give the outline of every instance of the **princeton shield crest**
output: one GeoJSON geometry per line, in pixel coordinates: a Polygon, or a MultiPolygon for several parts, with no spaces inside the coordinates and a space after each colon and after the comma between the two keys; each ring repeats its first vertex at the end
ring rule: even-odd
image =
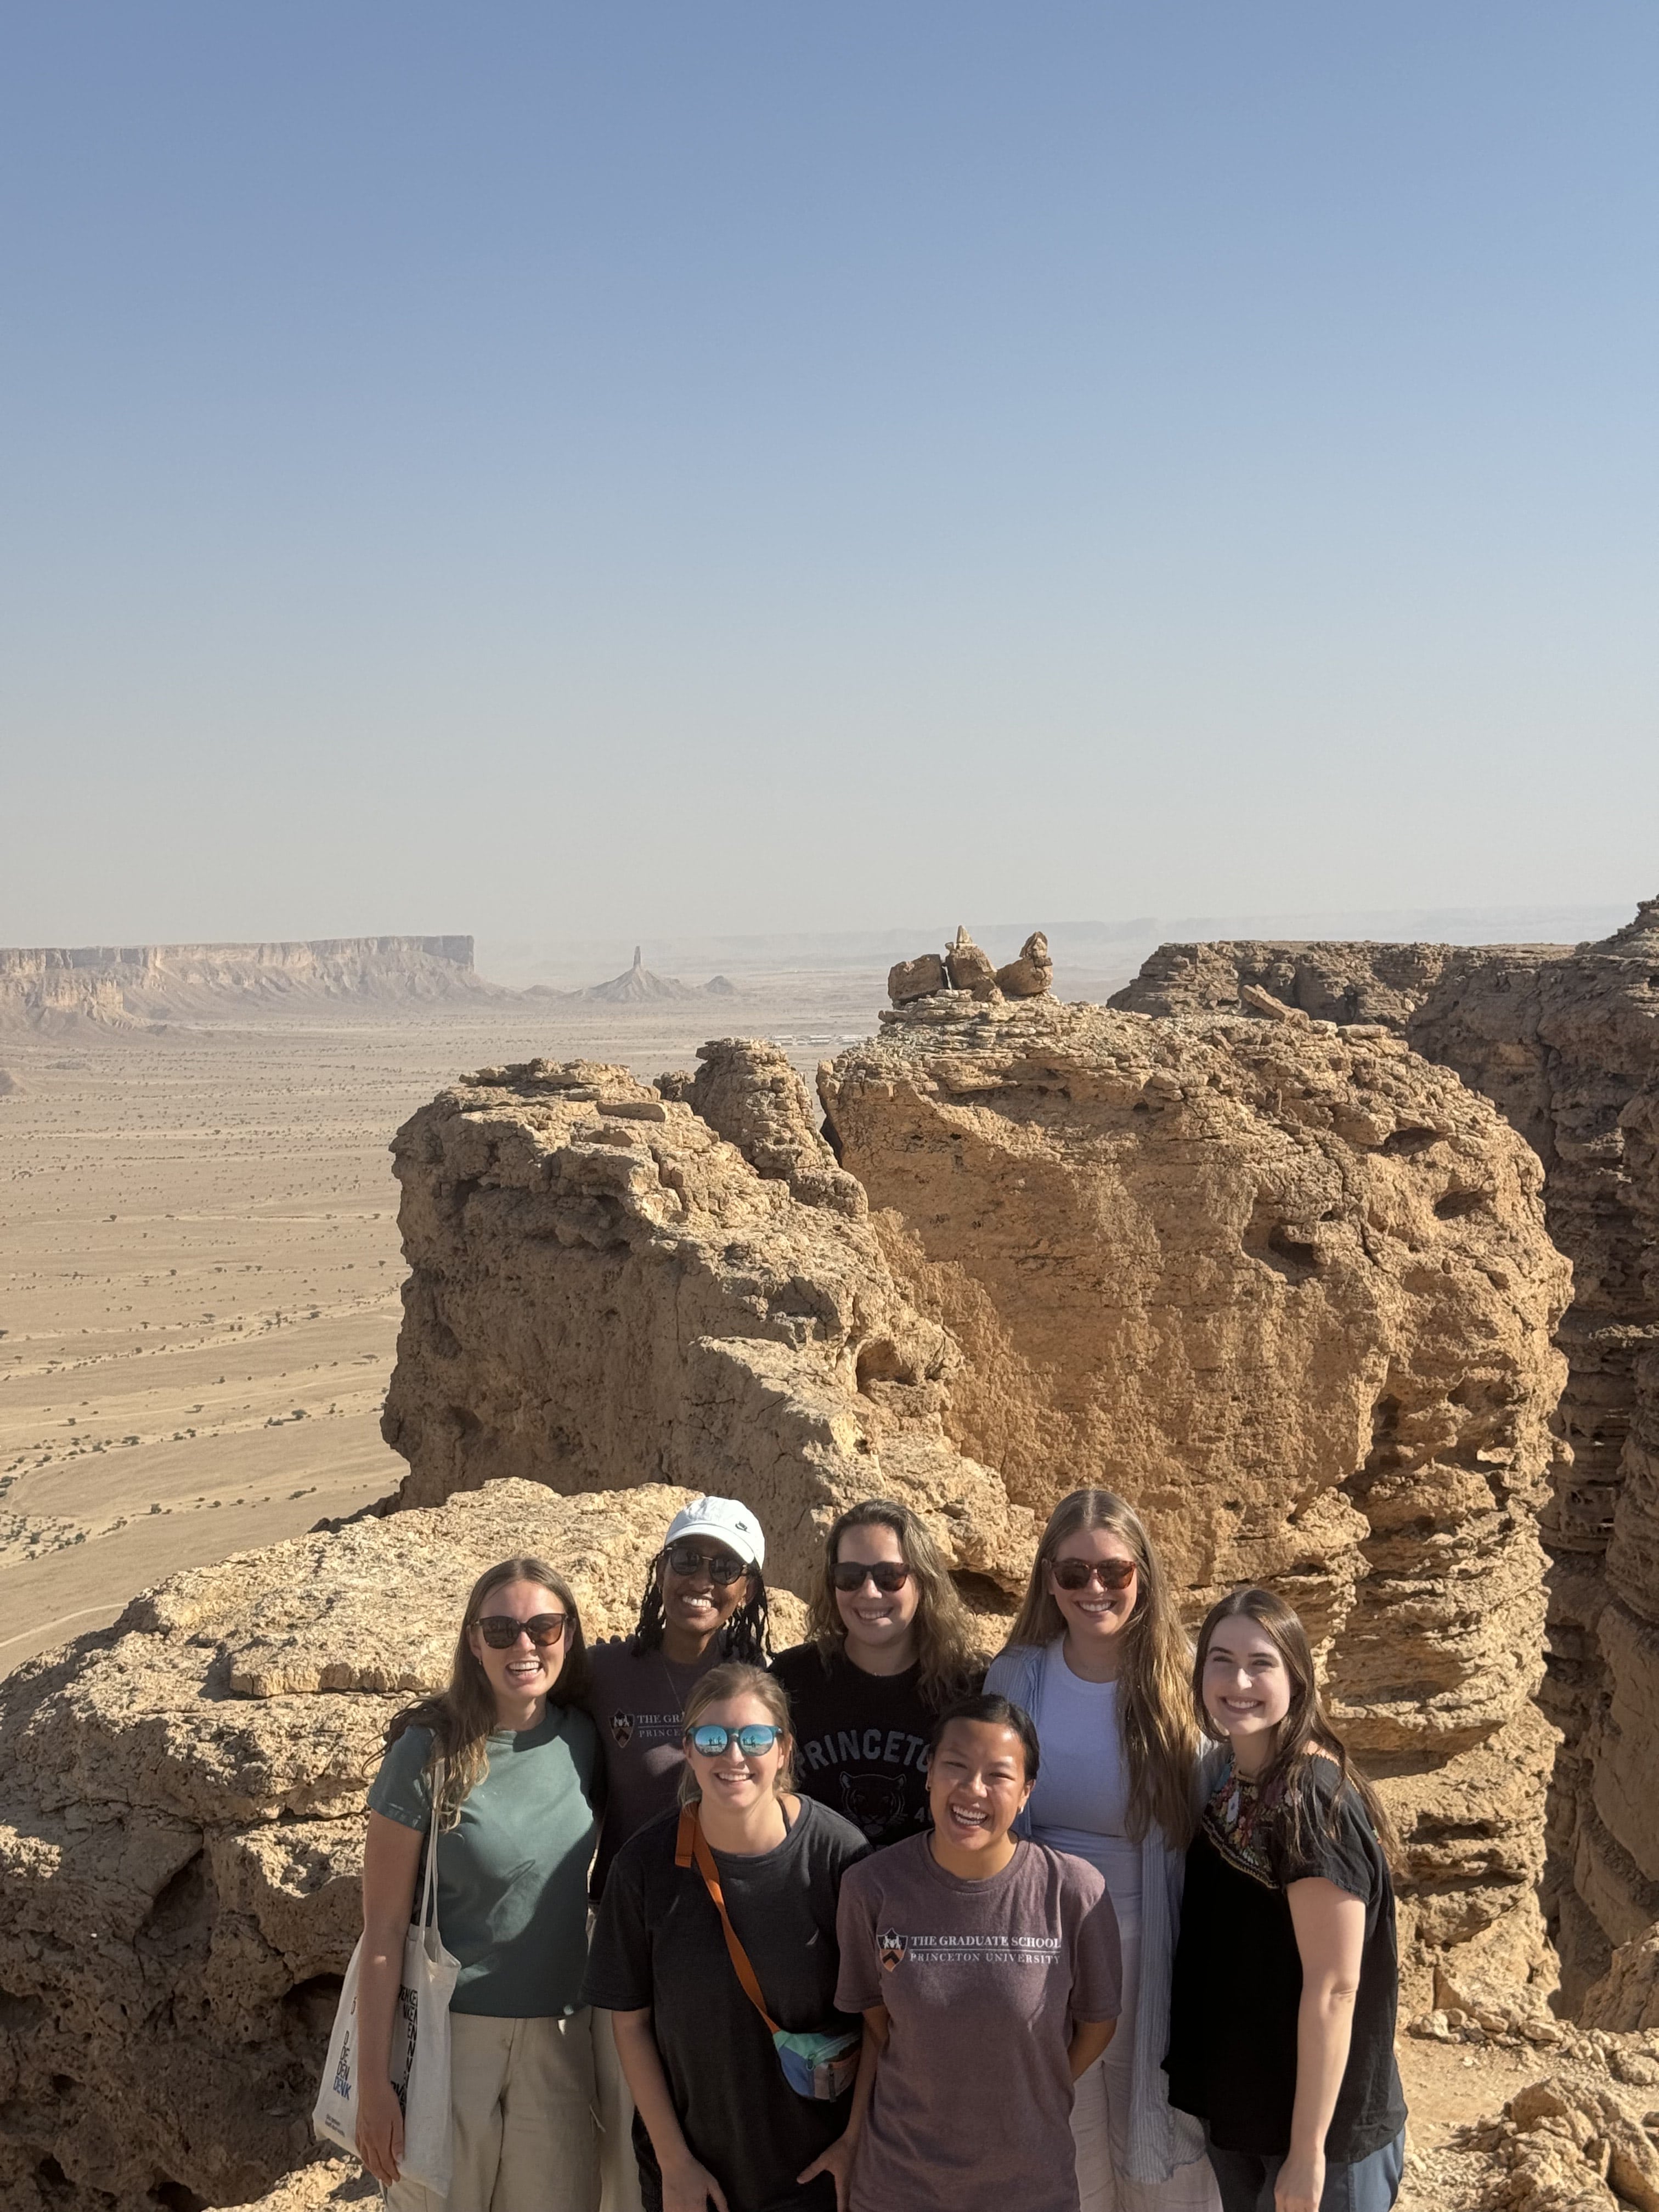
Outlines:
{"type": "Polygon", "coordinates": [[[633,1736],[635,1724],[633,1717],[617,1711],[611,1717],[611,1731],[614,1741],[618,1747],[626,1747],[633,1736]]]}
{"type": "Polygon", "coordinates": [[[902,1961],[908,1952],[908,1939],[896,1931],[890,1929],[880,1935],[878,1939],[878,1954],[884,1972],[890,1972],[902,1961]]]}

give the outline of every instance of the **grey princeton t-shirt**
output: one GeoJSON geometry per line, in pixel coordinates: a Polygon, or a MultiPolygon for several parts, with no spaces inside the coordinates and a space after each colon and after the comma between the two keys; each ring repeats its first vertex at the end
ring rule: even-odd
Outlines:
{"type": "Polygon", "coordinates": [[[684,1758],[682,1741],[684,1706],[694,1685],[722,1659],[718,1636],[702,1659],[688,1666],[670,1663],[660,1649],[646,1650],[632,1638],[605,1639],[590,1650],[590,1688],[585,1705],[596,1726],[606,1769],[607,1795],[592,1881],[592,1896],[599,1898],[617,1850],[648,1821],[675,1807],[684,1758]]]}
{"type": "Polygon", "coordinates": [[[837,1923],[840,1968],[836,2002],[849,2013],[884,2006],[891,2024],[851,2178],[851,2212],[918,2212],[918,2208],[1008,2203],[1024,2212],[1077,2212],[1079,2202],[1070,2118],[1073,2090],[1066,2053],[1073,2022],[1115,2020],[1120,2009],[1121,1965],[1117,1923],[1103,1877],[1085,1862],[1024,1839],[1003,1872],[982,1881],[963,1880],[938,1866],[926,1834],[907,1839],[849,1868],[842,1881],[837,1923]]]}

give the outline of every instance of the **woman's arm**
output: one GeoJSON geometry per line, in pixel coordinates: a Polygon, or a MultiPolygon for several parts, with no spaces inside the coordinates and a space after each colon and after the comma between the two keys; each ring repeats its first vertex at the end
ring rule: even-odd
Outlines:
{"type": "Polygon", "coordinates": [[[838,2212],[847,2212],[852,2163],[871,2101],[878,2060],[887,2042],[890,2017],[884,2007],[878,2005],[865,2011],[863,2039],[848,2123],[843,2133],[797,2179],[803,2186],[822,2172],[829,2172],[835,2180],[838,2212]]]}
{"type": "Polygon", "coordinates": [[[373,1811],[368,1814],[362,1880],[364,1943],[359,1963],[357,2021],[359,2075],[356,2139],[359,2155],[377,2180],[388,2185],[397,2182],[403,2148],[403,2116],[390,2076],[391,2031],[398,1999],[405,1939],[410,1918],[424,1833],[373,1811]]]}
{"type": "Polygon", "coordinates": [[[1067,2052],[1071,2077],[1074,2082],[1103,2054],[1112,2040],[1117,2026],[1115,2018],[1097,2022],[1075,2021],[1067,2052]]]}
{"type": "Polygon", "coordinates": [[[1275,2212],[1318,2212],[1326,2172],[1325,2141],[1349,2056],[1353,2007],[1358,1987],[1365,1923],[1364,1901],[1321,1876],[1291,1881],[1285,1890],[1302,1966],[1303,1985],[1297,2019],[1297,2069],[1290,2149],[1275,2181],[1275,2212]]]}
{"type": "Polygon", "coordinates": [[[695,2159],[687,2143],[672,2097],[653,2033],[649,2008],[610,2014],[619,2061],[635,2106],[647,2130],[662,2174],[664,2212],[705,2212],[711,2199],[717,2212],[728,2212],[727,2203],[716,2178],[695,2159]]]}

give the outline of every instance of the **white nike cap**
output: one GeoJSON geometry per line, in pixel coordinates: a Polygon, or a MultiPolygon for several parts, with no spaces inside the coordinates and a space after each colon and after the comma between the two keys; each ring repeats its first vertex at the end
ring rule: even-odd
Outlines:
{"type": "Polygon", "coordinates": [[[763,1567],[766,1541],[757,1519],[742,1502],[720,1497],[702,1496],[674,1516],[667,1532],[665,1548],[670,1548],[687,1538],[702,1535],[719,1539],[741,1559],[758,1570],[763,1567]]]}

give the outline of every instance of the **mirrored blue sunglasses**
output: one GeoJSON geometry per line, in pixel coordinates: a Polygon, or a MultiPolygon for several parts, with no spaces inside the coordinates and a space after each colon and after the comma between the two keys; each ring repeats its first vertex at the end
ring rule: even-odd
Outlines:
{"type": "Polygon", "coordinates": [[[716,1757],[725,1753],[733,1740],[744,1756],[758,1756],[770,1750],[786,1732],[781,1727],[768,1724],[747,1724],[733,1730],[720,1724],[704,1723],[687,1729],[684,1738],[688,1746],[704,1757],[716,1757]]]}

